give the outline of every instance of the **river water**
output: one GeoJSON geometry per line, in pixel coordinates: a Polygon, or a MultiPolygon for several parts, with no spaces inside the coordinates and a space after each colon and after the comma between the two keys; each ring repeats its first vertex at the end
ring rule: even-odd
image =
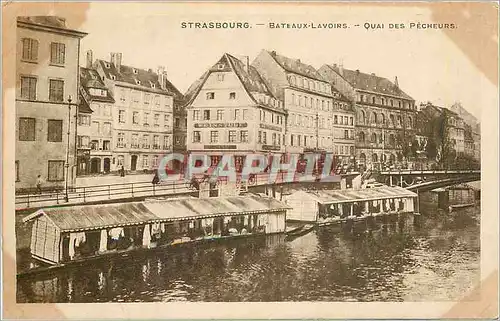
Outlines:
{"type": "Polygon", "coordinates": [[[293,240],[285,240],[284,236],[273,236],[234,241],[131,256],[100,261],[73,268],[64,268],[51,273],[17,279],[17,302],[145,302],[190,301],[401,301],[444,301],[460,299],[480,281],[480,206],[463,209],[450,214],[431,207],[421,206],[422,216],[405,215],[399,218],[394,216],[372,224],[358,223],[352,231],[343,231],[340,227],[320,228],[293,240]]]}

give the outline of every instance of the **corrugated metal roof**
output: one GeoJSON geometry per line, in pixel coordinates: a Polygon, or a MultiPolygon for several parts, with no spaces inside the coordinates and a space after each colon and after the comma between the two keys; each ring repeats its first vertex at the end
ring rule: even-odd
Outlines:
{"type": "Polygon", "coordinates": [[[100,228],[138,224],[158,218],[141,203],[128,203],[126,204],[90,205],[82,206],[54,208],[43,209],[25,219],[29,220],[44,214],[58,227],[63,231],[78,230],[84,230],[100,228]]]}
{"type": "Polygon", "coordinates": [[[22,220],[26,222],[45,214],[61,231],[87,230],[118,226],[131,225],[163,220],[178,220],[199,217],[229,215],[249,213],[263,213],[289,209],[288,206],[272,198],[251,195],[249,196],[239,196],[201,199],[197,198],[191,198],[167,200],[155,200],[143,202],[120,204],[91,205],[42,209],[22,220]]]}
{"type": "Polygon", "coordinates": [[[357,189],[335,190],[328,190],[308,191],[307,193],[309,194],[320,203],[338,203],[360,201],[367,201],[391,198],[410,197],[416,197],[417,194],[400,187],[394,187],[385,186],[376,188],[357,189]]]}
{"type": "Polygon", "coordinates": [[[261,212],[269,212],[289,209],[289,207],[273,198],[261,197],[254,195],[240,196],[218,198],[192,199],[181,199],[165,201],[153,201],[144,203],[145,206],[158,217],[163,220],[174,219],[191,218],[199,216],[214,216],[261,212]]]}

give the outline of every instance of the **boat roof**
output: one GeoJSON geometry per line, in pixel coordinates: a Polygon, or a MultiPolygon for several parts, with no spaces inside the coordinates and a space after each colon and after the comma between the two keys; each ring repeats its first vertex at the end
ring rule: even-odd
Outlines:
{"type": "Polygon", "coordinates": [[[281,211],[291,208],[271,197],[260,197],[256,195],[209,198],[202,199],[196,198],[192,199],[188,198],[167,200],[154,200],[142,202],[77,206],[41,209],[23,219],[24,223],[44,215],[63,232],[98,229],[144,224],[150,222],[185,220],[196,218],[249,214],[281,211]]]}
{"type": "Polygon", "coordinates": [[[322,204],[342,203],[346,203],[364,201],[370,201],[375,200],[395,198],[412,197],[412,198],[417,197],[417,194],[406,189],[399,187],[381,186],[381,187],[361,189],[330,190],[321,190],[305,192],[322,204]]]}
{"type": "Polygon", "coordinates": [[[270,197],[263,197],[256,195],[247,195],[245,196],[236,196],[198,199],[200,198],[186,199],[182,199],[151,201],[143,204],[161,220],[179,220],[197,218],[234,215],[262,213],[280,211],[291,208],[280,201],[270,197]]]}

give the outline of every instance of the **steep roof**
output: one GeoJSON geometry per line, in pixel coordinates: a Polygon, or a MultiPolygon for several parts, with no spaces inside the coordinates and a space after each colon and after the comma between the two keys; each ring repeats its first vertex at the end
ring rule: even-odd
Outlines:
{"type": "MultiPolygon", "coordinates": [[[[279,101],[277,99],[268,86],[255,67],[246,64],[232,55],[225,53],[215,64],[190,86],[185,95],[186,99],[186,102],[191,103],[197,95],[212,72],[234,72],[241,82],[244,88],[252,99],[258,104],[269,108],[278,109],[278,106],[272,104],[272,102],[260,99],[259,94],[270,97],[276,101],[279,101]]],[[[281,107],[280,109],[284,111],[281,107]]]]}
{"type": "Polygon", "coordinates": [[[279,54],[274,51],[267,51],[282,68],[289,72],[295,73],[303,76],[321,81],[326,83],[326,81],[314,67],[308,64],[304,63],[299,59],[293,59],[279,54]]]}
{"type": "Polygon", "coordinates": [[[82,67],[80,67],[80,84],[85,94],[85,99],[92,101],[100,101],[114,103],[115,101],[96,70],[82,67]],[[100,96],[92,95],[89,88],[93,88],[106,90],[107,96],[100,96]]]}
{"type": "Polygon", "coordinates": [[[351,70],[343,68],[341,72],[339,67],[335,65],[327,65],[330,69],[338,74],[342,77],[355,88],[360,90],[364,90],[376,92],[382,94],[391,95],[399,97],[410,100],[415,100],[403,91],[397,85],[390,81],[386,78],[378,76],[374,74],[369,74],[361,72],[358,70],[351,70]]]}
{"type": "Polygon", "coordinates": [[[79,37],[84,37],[87,33],[71,29],[66,26],[66,19],[61,17],[55,16],[17,16],[17,22],[21,24],[25,24],[42,27],[43,29],[50,30],[55,32],[59,31],[59,32],[63,31],[63,33],[68,34],[79,37]]]}
{"type": "Polygon", "coordinates": [[[129,84],[142,90],[155,93],[171,95],[178,99],[183,99],[183,97],[179,90],[168,80],[166,80],[165,89],[162,89],[158,80],[158,74],[150,70],[147,70],[136,68],[122,64],[119,71],[114,64],[97,58],[96,62],[102,69],[106,78],[111,80],[129,84]],[[111,76],[116,77],[113,80],[111,76]]]}

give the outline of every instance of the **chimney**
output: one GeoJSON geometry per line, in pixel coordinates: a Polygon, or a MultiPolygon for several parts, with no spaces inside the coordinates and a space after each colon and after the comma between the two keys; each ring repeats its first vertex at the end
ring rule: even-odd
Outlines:
{"type": "Polygon", "coordinates": [[[273,56],[276,56],[276,51],[271,51],[271,55],[273,56]]]}
{"type": "Polygon", "coordinates": [[[92,68],[93,64],[93,54],[92,50],[88,50],[86,53],[86,68],[92,68]]]}
{"type": "Polygon", "coordinates": [[[157,70],[158,80],[159,84],[160,84],[161,89],[165,89],[166,87],[167,74],[164,66],[158,66],[157,70]]]}
{"type": "Polygon", "coordinates": [[[122,58],[122,53],[111,53],[111,62],[118,71],[119,73],[120,71],[121,64],[122,58]]]}
{"type": "Polygon", "coordinates": [[[394,82],[396,87],[400,88],[399,87],[399,85],[397,75],[395,78],[395,82],[394,82]]]}
{"type": "Polygon", "coordinates": [[[356,72],[358,75],[360,73],[359,69],[357,69],[356,72]]]}
{"type": "Polygon", "coordinates": [[[245,69],[248,74],[249,72],[249,56],[245,56],[245,69]]]}
{"type": "Polygon", "coordinates": [[[339,73],[342,77],[344,74],[343,63],[342,65],[342,62],[339,66],[339,73]]]}

